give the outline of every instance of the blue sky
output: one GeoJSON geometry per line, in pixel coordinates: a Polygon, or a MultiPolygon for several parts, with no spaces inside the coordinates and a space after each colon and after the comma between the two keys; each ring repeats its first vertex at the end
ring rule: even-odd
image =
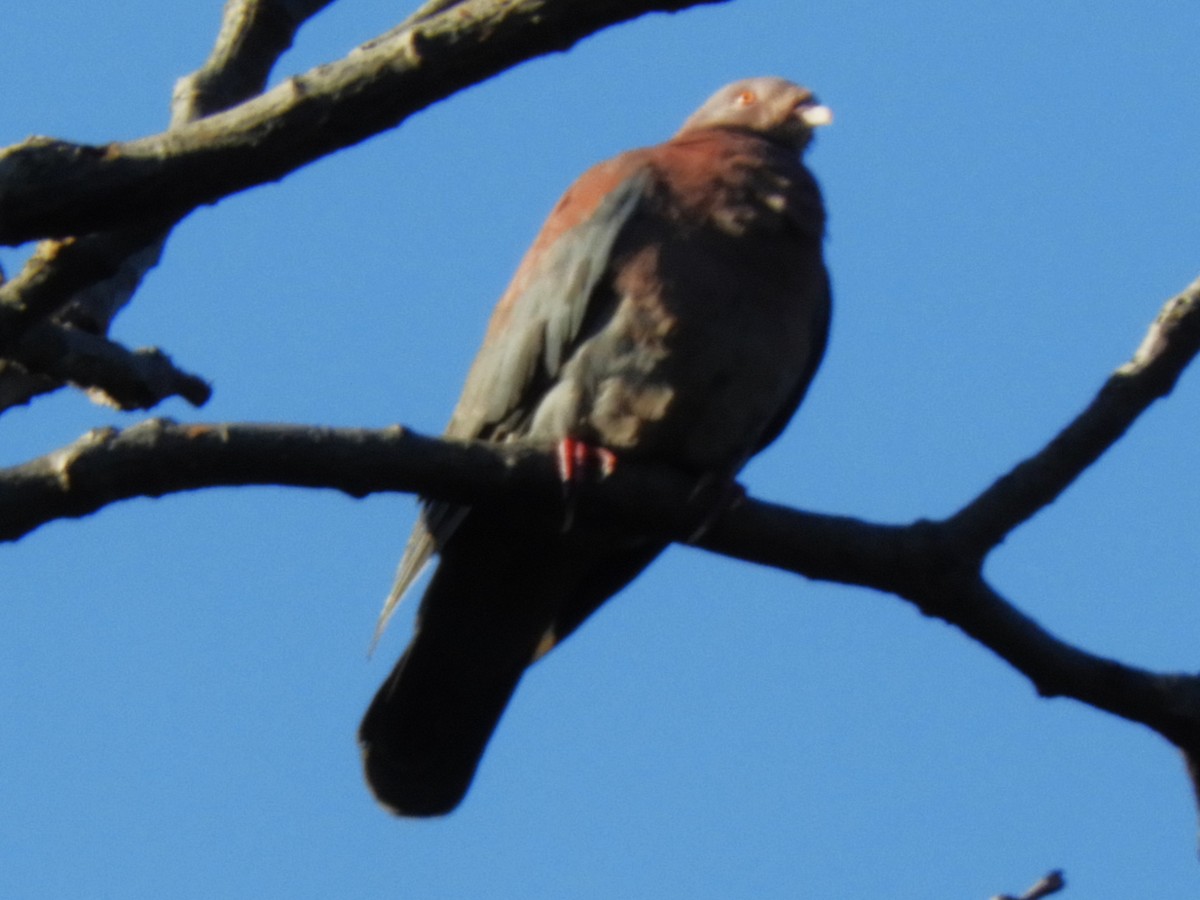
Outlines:
{"type": "MultiPolygon", "coordinates": [[[[1025,680],[965,637],[896,600],[675,548],[525,678],[462,809],[443,821],[396,821],[375,807],[361,781],[353,735],[364,706],[403,646],[410,619],[400,615],[372,660],[367,643],[415,510],[411,499],[257,488],[125,503],[83,521],[55,523],[0,551],[5,590],[0,615],[0,894],[15,897],[802,897],[981,898],[1022,889],[1053,866],[1067,870],[1070,898],[1194,897],[1196,812],[1178,757],[1157,735],[1072,702],[1039,700],[1025,680]]],[[[743,478],[754,495],[811,509],[897,522],[949,513],[1055,432],[1132,352],[1162,302],[1198,275],[1200,99],[1195,68],[1200,12],[1193,3],[880,4],[738,0],[624,25],[468,91],[376,139],[188,217],[113,335],[131,345],[157,344],[216,385],[204,411],[169,402],[159,412],[181,419],[283,421],[441,430],[495,299],[555,198],[586,165],[627,148],[664,139],[717,86],[744,75],[781,74],[812,86],[838,115],[809,157],[827,195],[836,312],[830,353],[801,414],[743,478]]],[[[1194,669],[1200,628],[1200,486],[1193,454],[1200,379],[1193,371],[1111,453],[992,557],[987,570],[999,588],[1049,628],[1086,648],[1157,669],[1194,669]]],[[[202,62],[220,17],[216,0],[171,8],[140,0],[95,9],[49,0],[6,9],[0,145],[37,133],[97,143],[161,130],[173,81],[202,62]]],[[[0,463],[11,464],[62,445],[92,426],[135,422],[65,393],[0,418],[0,463]]],[[[329,61],[396,22],[396,4],[343,1],[307,25],[278,76],[329,61]]],[[[10,274],[26,249],[0,251],[10,274]]]]}

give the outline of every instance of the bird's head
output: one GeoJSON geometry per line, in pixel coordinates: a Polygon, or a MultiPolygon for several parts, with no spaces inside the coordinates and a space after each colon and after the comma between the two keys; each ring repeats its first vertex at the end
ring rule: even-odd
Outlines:
{"type": "Polygon", "coordinates": [[[709,128],[732,128],[754,132],[799,151],[803,150],[811,140],[814,128],[832,123],[833,111],[819,103],[809,89],[778,77],[758,77],[738,81],[721,88],[687,119],[678,134],[709,128]]]}

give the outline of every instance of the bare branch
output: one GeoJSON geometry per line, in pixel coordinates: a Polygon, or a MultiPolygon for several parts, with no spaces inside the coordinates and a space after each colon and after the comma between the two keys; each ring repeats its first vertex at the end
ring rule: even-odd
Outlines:
{"type": "MultiPolygon", "coordinates": [[[[1027,676],[1043,696],[1066,696],[1154,729],[1183,750],[1191,772],[1200,771],[1200,678],[1193,674],[1149,672],[1083,651],[1057,638],[1000,596],[983,578],[982,567],[992,537],[1000,536],[1017,511],[1044,505],[1103,452],[1152,400],[1168,391],[1197,350],[1199,282],[1168,303],[1133,361],[1112,378],[1086,412],[1046,447],[947,520],[898,526],[803,512],[748,499],[712,518],[713,496],[698,492],[692,480],[668,468],[625,464],[600,484],[583,487],[573,512],[581,518],[623,523],[632,530],[687,542],[699,522],[712,522],[694,544],[721,554],[822,579],[890,592],[957,627],[1027,676]]],[[[152,419],[125,431],[99,430],[56,452],[0,473],[0,540],[13,540],[54,519],[84,516],[118,500],[217,486],[276,484],[337,489],[357,498],[378,491],[416,492],[449,502],[472,503],[509,499],[558,510],[562,493],[550,448],[439,441],[396,427],[379,431],[276,425],[184,425],[152,419]]]]}
{"type": "MultiPolygon", "coordinates": [[[[172,127],[163,134],[124,144],[90,147],[37,138],[0,152],[0,230],[16,244],[40,235],[58,235],[61,239],[44,241],[21,273],[6,284],[0,279],[0,355],[20,361],[0,368],[0,394],[14,405],[68,383],[89,385],[113,369],[63,370],[72,357],[60,357],[53,371],[29,367],[40,354],[19,347],[27,332],[49,319],[102,335],[158,260],[173,224],[194,206],[255,183],[276,178],[324,154],[395,125],[416,110],[526,58],[566,47],[595,30],[654,9],[673,9],[715,0],[609,0],[580,7],[563,0],[434,0],[421,7],[402,25],[351,54],[348,60],[307,73],[253,102],[242,103],[262,91],[270,72],[305,20],[329,4],[330,0],[228,0],[215,46],[202,68],[177,82],[172,103],[172,127]],[[47,216],[57,224],[20,231],[22,220],[32,214],[34,222],[47,216]],[[169,184],[192,184],[181,201],[169,184]],[[243,169],[231,180],[218,174],[229,165],[243,169]],[[127,210],[118,217],[96,212],[106,206],[127,210]],[[215,113],[239,103],[238,111],[213,118],[215,113]]],[[[129,382],[93,385],[126,408],[138,408],[163,391],[145,383],[131,395],[129,382]]],[[[194,402],[208,391],[187,375],[185,397],[194,402]]]]}
{"type": "Polygon", "coordinates": [[[330,4],[333,0],[227,0],[219,33],[209,57],[199,70],[183,78],[176,84],[172,104],[172,125],[181,125],[231,107],[261,92],[275,64],[283,53],[292,46],[295,35],[303,23],[330,4]]]}
{"type": "Polygon", "coordinates": [[[954,517],[951,525],[969,535],[981,555],[997,545],[1006,534],[1055,500],[1075,479],[1113,445],[1154,401],[1168,394],[1185,368],[1200,351],[1200,277],[1164,306],[1132,359],[1111,376],[1088,407],[1041,451],[1016,466],[954,517]]]}
{"type": "MultiPolygon", "coordinates": [[[[52,520],[84,516],[116,501],[209,487],[266,484],[332,488],[357,497],[380,491],[415,492],[456,503],[511,500],[552,510],[561,508],[561,487],[551,449],[431,439],[398,427],[378,431],[247,424],[180,424],[156,418],[122,431],[99,430],[52,454],[0,472],[0,540],[13,540],[52,520]]],[[[963,630],[1028,676],[1045,696],[1067,696],[1151,727],[1186,750],[1200,746],[1200,679],[1192,675],[1150,673],[1074,648],[1042,629],[983,582],[977,565],[956,554],[957,541],[945,523],[920,522],[903,527],[798,511],[748,499],[722,513],[694,544],[718,553],[800,574],[895,593],[963,630]]],[[[620,521],[639,531],[684,541],[711,513],[712,496],[697,494],[693,480],[669,468],[626,464],[599,485],[583,487],[574,513],[582,519],[620,521]]]]}
{"type": "Polygon", "coordinates": [[[124,410],[150,409],[166,398],[180,396],[196,407],[203,405],[211,397],[211,388],[201,377],[179,370],[166,354],[155,348],[143,348],[131,351],[103,337],[73,328],[46,323],[30,331],[12,358],[27,372],[33,372],[86,389],[96,402],[124,410]]]}
{"type": "Polygon", "coordinates": [[[98,325],[109,322],[116,310],[135,290],[145,272],[157,262],[166,225],[162,222],[154,222],[142,227],[61,240],[41,242],[20,273],[0,287],[0,355],[10,355],[29,330],[61,310],[73,298],[89,297],[86,305],[81,298],[80,318],[98,325]]]}
{"type": "Polygon", "coordinates": [[[9,360],[0,359],[0,412],[29,403],[35,397],[58,390],[64,385],[62,381],[44,375],[31,373],[18,364],[9,360]]]}
{"type": "Polygon", "coordinates": [[[426,20],[466,1],[467,0],[430,0],[423,4],[400,26],[402,28],[426,20]]]}
{"type": "MultiPolygon", "coordinates": [[[[124,430],[103,429],[89,432],[73,444],[22,465],[0,471],[0,540],[13,540],[52,520],[84,516],[120,500],[219,486],[280,485],[333,488],[356,498],[383,491],[421,492],[444,499],[463,502],[519,497],[527,503],[561,504],[561,488],[552,454],[530,447],[435,440],[397,426],[380,430],[253,424],[183,424],[153,418],[124,430]]],[[[688,499],[694,484],[676,472],[629,467],[596,495],[605,499],[596,508],[602,512],[614,504],[636,509],[650,490],[652,512],[642,522],[682,535],[698,518],[695,502],[688,499]]]]}
{"type": "Polygon", "coordinates": [[[1038,881],[1019,897],[1014,897],[1010,895],[998,895],[992,900],[1041,900],[1064,889],[1066,884],[1062,871],[1056,870],[1049,873],[1038,881]]]}
{"type": "Polygon", "coordinates": [[[586,5],[569,0],[469,0],[416,23],[389,38],[363,45],[341,61],[313,69],[229,110],[142,139],[96,147],[38,137],[0,152],[0,243],[19,243],[41,236],[60,236],[120,227],[150,217],[180,217],[192,209],[251,186],[278,179],[313,160],[398,125],[414,112],[529,58],[567,48],[597,30],[654,10],[672,10],[721,0],[594,0],[586,5]]]}
{"type": "MultiPolygon", "coordinates": [[[[14,361],[0,367],[0,411],[70,383],[89,388],[91,397],[127,409],[149,408],[165,397],[179,394],[197,406],[207,401],[211,389],[199,378],[177,371],[159,351],[129,351],[109,342],[81,351],[79,334],[71,326],[99,335],[106,334],[113,318],[133,296],[148,271],[157,265],[174,219],[159,217],[116,231],[90,234],[85,237],[43,241],[17,278],[0,286],[0,352],[14,361]],[[54,343],[71,351],[45,354],[50,330],[58,330],[54,343]],[[31,328],[40,332],[36,348],[21,345],[31,328]]],[[[304,20],[328,4],[329,0],[229,0],[215,46],[204,67],[178,83],[172,105],[172,123],[178,125],[238,102],[261,91],[277,58],[290,46],[295,33],[304,20]]]]}

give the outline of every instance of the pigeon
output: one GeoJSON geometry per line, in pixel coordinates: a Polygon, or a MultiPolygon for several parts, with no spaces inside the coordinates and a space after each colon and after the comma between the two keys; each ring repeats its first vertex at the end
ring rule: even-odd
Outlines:
{"type": "MultiPolygon", "coordinates": [[[[779,435],[803,399],[825,351],[831,312],[830,284],[823,260],[825,212],[819,186],[801,160],[815,129],[833,120],[810,90],[779,77],[740,80],[717,91],[664,144],[627,151],[584,172],[556,204],[496,307],[445,434],[449,437],[559,448],[560,470],[567,481],[627,461],[666,464],[698,479],[730,484],[745,462],[779,435]]],[[[526,668],[566,637],[665,550],[665,540],[630,528],[571,521],[510,502],[464,506],[423,499],[423,511],[410,539],[380,625],[435,554],[438,562],[419,607],[412,641],[372,701],[358,731],[367,782],[380,803],[401,816],[434,816],[452,811],[466,794],[491,736],[526,668]]]]}

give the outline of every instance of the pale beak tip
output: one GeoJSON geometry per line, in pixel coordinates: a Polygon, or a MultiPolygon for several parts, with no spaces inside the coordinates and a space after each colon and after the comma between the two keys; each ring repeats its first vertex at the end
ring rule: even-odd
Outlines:
{"type": "Polygon", "coordinates": [[[822,105],[802,106],[798,112],[798,116],[801,122],[809,128],[814,128],[828,125],[832,123],[834,118],[833,112],[829,107],[822,105]]]}

